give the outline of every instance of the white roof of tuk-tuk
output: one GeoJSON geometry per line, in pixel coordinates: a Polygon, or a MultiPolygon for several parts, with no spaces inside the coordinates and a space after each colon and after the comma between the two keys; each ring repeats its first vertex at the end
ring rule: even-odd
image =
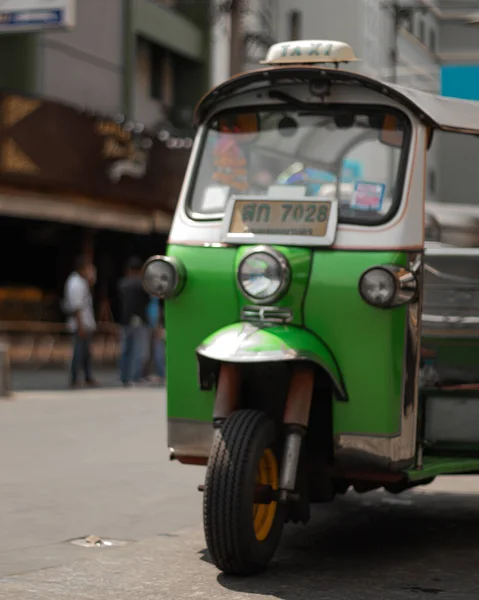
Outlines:
{"type": "Polygon", "coordinates": [[[371,89],[395,100],[404,105],[417,115],[429,125],[443,130],[461,133],[479,134],[479,102],[445,97],[386,82],[361,74],[340,69],[334,69],[309,65],[288,65],[263,68],[240,74],[231,78],[214,88],[203,97],[197,108],[196,115],[197,121],[202,122],[211,107],[211,105],[226,98],[235,92],[239,92],[255,83],[266,83],[284,79],[301,77],[307,79],[318,77],[325,78],[334,83],[354,84],[371,89]]]}
{"type": "Polygon", "coordinates": [[[388,83],[388,87],[407,97],[424,113],[429,116],[431,120],[435,122],[439,128],[446,130],[452,130],[460,132],[475,133],[479,133],[479,102],[441,96],[406,87],[388,83]]]}

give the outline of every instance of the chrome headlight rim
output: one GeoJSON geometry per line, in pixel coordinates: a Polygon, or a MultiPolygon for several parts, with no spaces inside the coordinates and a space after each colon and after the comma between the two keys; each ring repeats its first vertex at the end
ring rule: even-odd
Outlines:
{"type": "Polygon", "coordinates": [[[279,301],[287,292],[291,283],[291,267],[286,257],[279,251],[267,245],[258,245],[248,250],[241,259],[236,272],[236,279],[238,287],[245,298],[257,305],[267,305],[279,301]],[[266,254],[276,260],[280,268],[281,276],[280,284],[277,290],[272,294],[264,298],[258,298],[248,293],[243,286],[241,279],[241,270],[246,260],[255,254],[266,254]]]}
{"type": "Polygon", "coordinates": [[[414,302],[417,300],[419,292],[419,284],[417,278],[413,272],[404,267],[396,265],[389,265],[376,265],[363,272],[358,283],[358,290],[361,297],[368,305],[379,309],[386,310],[414,302]],[[388,302],[384,304],[379,304],[371,302],[363,293],[363,283],[365,278],[373,271],[382,271],[386,273],[390,276],[394,286],[394,292],[388,302]]]}
{"type": "Polygon", "coordinates": [[[142,269],[142,276],[143,286],[145,290],[149,295],[163,299],[171,298],[179,294],[184,288],[186,281],[186,270],[182,262],[175,258],[163,255],[155,255],[148,258],[145,262],[142,269]],[[146,276],[147,270],[150,265],[156,262],[164,262],[171,268],[173,276],[173,285],[170,291],[165,294],[159,294],[148,288],[146,284],[147,279],[146,276]]]}

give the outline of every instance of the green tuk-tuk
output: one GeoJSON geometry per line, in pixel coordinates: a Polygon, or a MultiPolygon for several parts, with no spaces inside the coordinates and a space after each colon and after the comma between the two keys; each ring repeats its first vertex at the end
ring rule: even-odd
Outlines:
{"type": "Polygon", "coordinates": [[[477,344],[478,317],[472,317],[458,291],[478,284],[472,276],[479,251],[426,242],[425,197],[428,151],[436,131],[479,135],[479,103],[444,98],[394,85],[338,67],[356,59],[350,45],[331,41],[299,41],[272,45],[262,68],[235,76],[209,92],[200,102],[196,115],[198,131],[170,234],[167,255],[151,257],[144,265],[145,290],[166,300],[168,435],[171,458],[186,464],[208,465],[204,486],[204,531],[213,564],[227,574],[246,575],[264,570],[274,554],[285,522],[308,522],[311,503],[329,502],[352,486],[362,492],[382,487],[395,494],[446,473],[479,473],[479,379],[460,368],[477,344]],[[461,376],[441,378],[441,362],[455,360],[461,376]]]}

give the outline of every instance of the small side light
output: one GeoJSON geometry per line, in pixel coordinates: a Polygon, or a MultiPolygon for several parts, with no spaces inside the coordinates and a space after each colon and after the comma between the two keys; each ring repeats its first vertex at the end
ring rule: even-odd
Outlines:
{"type": "Polygon", "coordinates": [[[143,285],[146,292],[152,296],[165,299],[178,295],[182,290],[186,282],[186,270],[183,264],[177,258],[157,255],[149,258],[144,264],[142,275],[143,285]]]}
{"type": "Polygon", "coordinates": [[[359,292],[364,301],[373,306],[380,308],[393,308],[413,301],[417,298],[418,284],[416,277],[412,272],[402,267],[394,265],[383,265],[370,268],[362,274],[359,283],[359,292]]]}

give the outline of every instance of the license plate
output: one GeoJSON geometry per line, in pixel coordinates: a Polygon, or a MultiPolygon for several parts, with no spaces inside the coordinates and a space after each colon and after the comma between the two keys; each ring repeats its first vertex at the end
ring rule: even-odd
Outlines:
{"type": "Polygon", "coordinates": [[[327,234],[329,220],[331,215],[331,203],[323,201],[290,201],[266,200],[256,201],[239,199],[235,201],[232,217],[229,226],[229,234],[275,235],[290,236],[323,237],[327,234]]]}

